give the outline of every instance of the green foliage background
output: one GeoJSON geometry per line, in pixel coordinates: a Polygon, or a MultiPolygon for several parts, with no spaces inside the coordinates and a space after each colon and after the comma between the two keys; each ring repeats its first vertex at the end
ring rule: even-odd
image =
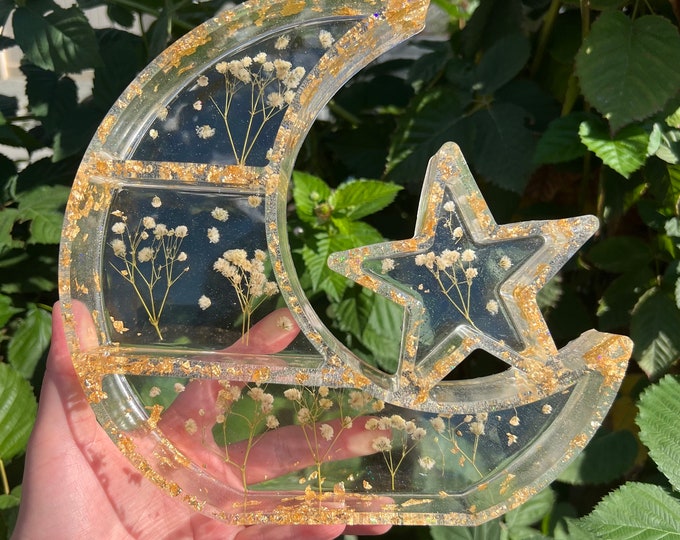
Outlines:
{"type": "MultiPolygon", "coordinates": [[[[582,456],[548,489],[504,517],[477,528],[394,528],[388,536],[443,540],[489,538],[680,538],[680,380],[677,376],[680,341],[680,6],[679,0],[435,0],[439,21],[449,19],[440,36],[412,39],[408,55],[393,55],[361,72],[330,104],[328,118],[315,124],[298,159],[289,232],[303,285],[329,326],[354,349],[389,371],[400,332],[399,313],[389,304],[328,271],[324,261],[330,252],[386,239],[411,237],[426,162],[446,140],[459,143],[498,222],[558,218],[592,212],[603,224],[595,239],[542,292],[540,303],[560,347],[588,328],[631,335],[635,343],[633,362],[610,416],[582,456]]],[[[183,0],[83,0],[66,9],[48,0],[0,0],[0,27],[12,23],[15,38],[0,34],[0,49],[20,47],[28,110],[20,109],[17,98],[0,94],[0,149],[13,148],[12,158],[0,152],[0,538],[10,536],[20,502],[24,450],[34,419],[50,334],[50,307],[56,299],[57,250],[64,207],[72,179],[87,144],[106,111],[138,71],[175,39],[215,13],[221,4],[214,0],[195,3],[183,0]],[[85,70],[95,71],[91,95],[79,99],[73,75],[85,70]],[[111,24],[105,29],[93,29],[84,11],[104,5],[111,24]],[[134,23],[141,23],[141,35],[129,31],[134,23]]]]}

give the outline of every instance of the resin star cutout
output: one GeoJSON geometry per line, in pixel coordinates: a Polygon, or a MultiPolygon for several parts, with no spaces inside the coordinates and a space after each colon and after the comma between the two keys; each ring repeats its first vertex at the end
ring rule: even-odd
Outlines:
{"type": "Polygon", "coordinates": [[[398,371],[394,378],[398,387],[414,387],[420,401],[475,349],[483,349],[514,368],[502,376],[524,378],[529,385],[543,385],[548,393],[554,388],[565,367],[537,304],[537,293],[598,228],[597,218],[590,216],[559,220],[523,222],[505,225],[496,224],[457,146],[447,142],[430,161],[423,187],[414,238],[366,246],[332,254],[327,263],[333,270],[404,307],[404,321],[398,371]]]}

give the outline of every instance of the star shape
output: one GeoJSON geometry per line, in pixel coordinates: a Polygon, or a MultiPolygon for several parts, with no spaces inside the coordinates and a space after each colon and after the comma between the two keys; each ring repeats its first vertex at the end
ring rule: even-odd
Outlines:
{"type": "Polygon", "coordinates": [[[515,368],[500,377],[516,377],[520,373],[531,384],[554,389],[565,367],[537,304],[537,293],[598,228],[598,220],[592,216],[546,221],[535,221],[498,225],[491,214],[457,145],[447,142],[431,160],[425,177],[414,238],[371,245],[332,254],[327,262],[331,269],[395,302],[405,309],[401,349],[395,385],[416,387],[419,401],[427,399],[430,391],[475,349],[483,349],[515,368]]]}

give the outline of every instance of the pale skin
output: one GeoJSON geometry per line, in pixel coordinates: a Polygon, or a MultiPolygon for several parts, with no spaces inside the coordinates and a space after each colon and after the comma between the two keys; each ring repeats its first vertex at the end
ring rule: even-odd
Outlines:
{"type": "MultiPolygon", "coordinates": [[[[53,336],[40,398],[37,421],[28,446],[20,511],[13,538],[18,540],[96,538],[119,539],[231,539],[240,540],[333,539],[343,534],[377,535],[387,531],[388,526],[303,525],[295,526],[260,525],[246,527],[226,525],[194,511],[177,499],[165,494],[130,464],[99,425],[88,403],[73,368],[64,333],[60,307],[57,303],[53,316],[53,336]]],[[[273,430],[271,439],[261,447],[268,450],[250,456],[254,471],[269,470],[272,476],[293,469],[289,464],[310,453],[294,429],[273,430]],[[276,456],[287,456],[277,463],[276,456]]],[[[285,329],[276,324],[280,311],[269,316],[251,329],[248,344],[249,352],[266,353],[284,349],[297,333],[297,329],[285,329]]],[[[371,453],[370,440],[359,432],[348,434],[335,457],[339,458],[371,453]]],[[[74,312],[80,343],[91,343],[96,339],[91,318],[84,306],[75,303],[74,312]]],[[[172,412],[180,418],[192,413],[191,399],[182,399],[172,412]]],[[[186,396],[209,393],[210,388],[188,385],[186,396]]],[[[169,416],[167,428],[173,432],[173,419],[169,416]]]]}

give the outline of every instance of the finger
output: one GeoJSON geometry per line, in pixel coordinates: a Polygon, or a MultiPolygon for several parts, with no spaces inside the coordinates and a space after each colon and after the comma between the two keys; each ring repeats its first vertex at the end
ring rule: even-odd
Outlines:
{"type": "MultiPolygon", "coordinates": [[[[164,413],[158,426],[166,433],[180,434],[184,433],[185,422],[191,418],[195,420],[203,418],[212,426],[215,422],[216,415],[223,411],[217,411],[217,398],[221,387],[219,381],[209,380],[196,380],[191,382],[164,413]]],[[[231,354],[272,354],[285,349],[297,336],[299,329],[293,320],[287,308],[281,308],[269,314],[250,329],[246,338],[242,339],[222,351],[231,354]]]]}
{"type": "Polygon", "coordinates": [[[391,529],[391,525],[358,525],[354,526],[347,526],[344,532],[346,535],[369,536],[373,536],[382,535],[386,533],[391,529]]]}
{"type": "Polygon", "coordinates": [[[341,523],[337,525],[303,525],[291,526],[269,525],[262,525],[246,527],[236,535],[234,540],[332,540],[342,534],[345,528],[341,523]]]}
{"type": "Polygon", "coordinates": [[[352,427],[343,428],[341,419],[327,422],[337,435],[328,442],[318,435],[320,424],[304,426],[287,426],[265,433],[255,445],[248,448],[248,441],[230,444],[228,448],[230,458],[239,464],[248,451],[247,477],[249,484],[254,484],[314,465],[318,462],[328,462],[369,455],[376,452],[372,445],[376,438],[382,436],[390,436],[390,431],[368,430],[364,427],[368,417],[354,419],[352,427]]]}
{"type": "Polygon", "coordinates": [[[86,351],[96,346],[98,342],[96,329],[91,316],[86,306],[80,302],[74,300],[71,304],[71,311],[64,310],[60,302],[54,304],[52,316],[52,340],[46,368],[49,373],[61,376],[71,377],[77,380],[72,360],[64,325],[65,319],[75,330],[75,344],[80,351],[86,351]]]}

